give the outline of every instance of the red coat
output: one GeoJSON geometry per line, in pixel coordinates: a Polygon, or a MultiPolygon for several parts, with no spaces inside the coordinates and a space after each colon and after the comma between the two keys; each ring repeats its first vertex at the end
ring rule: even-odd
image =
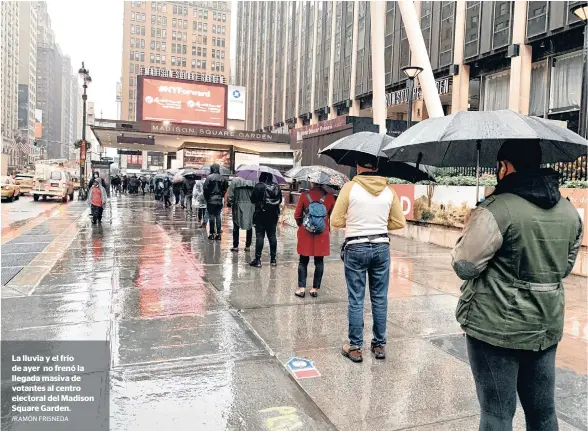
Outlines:
{"type": "MultiPolygon", "coordinates": [[[[325,230],[319,234],[313,234],[307,231],[302,225],[305,210],[311,204],[307,198],[306,193],[302,193],[297,205],[294,216],[298,226],[298,230],[297,237],[298,241],[297,246],[297,253],[303,256],[330,256],[330,230],[329,232],[330,222],[329,217],[335,205],[335,200],[332,194],[327,194],[323,203],[326,207],[328,216],[325,219],[325,230]]],[[[314,188],[308,192],[314,202],[318,202],[325,193],[322,189],[314,188]]]]}

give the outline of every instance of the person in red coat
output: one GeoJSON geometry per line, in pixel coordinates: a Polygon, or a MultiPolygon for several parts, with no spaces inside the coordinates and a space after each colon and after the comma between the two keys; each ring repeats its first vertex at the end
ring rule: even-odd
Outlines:
{"type": "Polygon", "coordinates": [[[296,296],[304,298],[306,290],[307,269],[311,255],[314,258],[315,270],[313,280],[313,286],[309,294],[314,297],[318,296],[324,268],[324,257],[330,255],[330,222],[329,217],[335,205],[335,200],[333,195],[324,190],[322,186],[317,184],[312,184],[312,188],[307,192],[301,193],[295,212],[294,217],[298,226],[297,239],[297,251],[300,256],[298,268],[298,288],[295,293],[296,296]],[[304,216],[308,210],[310,203],[307,194],[308,193],[313,202],[318,202],[324,197],[323,203],[327,211],[327,217],[325,217],[325,227],[323,232],[317,234],[309,232],[303,225],[304,216]]]}

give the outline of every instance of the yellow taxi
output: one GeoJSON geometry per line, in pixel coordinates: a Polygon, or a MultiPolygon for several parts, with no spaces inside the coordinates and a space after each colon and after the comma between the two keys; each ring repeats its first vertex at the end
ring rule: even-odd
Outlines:
{"type": "Polygon", "coordinates": [[[78,177],[76,176],[72,176],[72,181],[74,188],[74,190],[79,190],[80,188],[80,182],[78,177]]]}
{"type": "Polygon", "coordinates": [[[0,177],[1,194],[1,198],[5,199],[9,202],[14,200],[18,200],[20,195],[20,188],[11,177],[5,176],[0,177]]]}
{"type": "Polygon", "coordinates": [[[30,193],[34,186],[34,175],[26,173],[17,174],[14,180],[16,184],[20,187],[20,194],[30,193]]]}

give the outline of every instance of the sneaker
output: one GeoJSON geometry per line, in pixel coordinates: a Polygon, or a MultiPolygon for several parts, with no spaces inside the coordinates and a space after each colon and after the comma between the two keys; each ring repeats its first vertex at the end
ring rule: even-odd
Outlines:
{"type": "Polygon", "coordinates": [[[221,239],[221,235],[220,234],[216,234],[214,239],[218,241],[222,240],[221,239]]]}
{"type": "Polygon", "coordinates": [[[385,350],[385,346],[383,345],[376,345],[372,344],[371,346],[371,350],[374,355],[375,355],[375,359],[383,360],[386,356],[385,350]]]}
{"type": "Polygon", "coordinates": [[[253,267],[260,268],[262,267],[261,261],[257,259],[255,259],[248,264],[253,267]]]}
{"type": "Polygon", "coordinates": [[[238,247],[234,247],[229,250],[232,252],[237,252],[239,251],[238,247]]]}
{"type": "Polygon", "coordinates": [[[346,357],[352,361],[352,362],[359,363],[363,361],[362,350],[361,348],[356,346],[352,346],[348,344],[345,344],[342,348],[342,352],[341,350],[342,355],[346,357]]]}
{"type": "Polygon", "coordinates": [[[209,240],[213,240],[215,239],[215,235],[214,234],[210,234],[208,237],[209,240]]]}
{"type": "Polygon", "coordinates": [[[274,267],[277,266],[277,262],[275,258],[274,258],[270,260],[270,265],[274,267]]]}
{"type": "Polygon", "coordinates": [[[244,251],[249,252],[251,249],[251,247],[246,247],[245,246],[244,251]]]}

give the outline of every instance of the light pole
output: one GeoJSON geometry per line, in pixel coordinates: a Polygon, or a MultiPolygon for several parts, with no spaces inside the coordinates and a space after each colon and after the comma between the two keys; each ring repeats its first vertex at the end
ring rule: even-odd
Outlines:
{"type": "Polygon", "coordinates": [[[401,69],[407,77],[409,82],[408,83],[408,112],[407,129],[411,127],[412,123],[412,107],[413,101],[414,81],[417,76],[423,71],[423,68],[416,66],[408,66],[401,69]]]}
{"type": "Polygon", "coordinates": [[[80,148],[80,191],[84,190],[85,184],[85,168],[86,150],[87,152],[86,143],[86,107],[87,95],[86,91],[88,85],[92,80],[89,74],[89,70],[85,68],[83,61],[82,66],[78,71],[79,75],[83,82],[83,90],[82,99],[83,103],[82,124],[82,142],[80,148]]]}
{"type": "Polygon", "coordinates": [[[588,136],[588,76],[587,78],[588,70],[588,26],[586,26],[588,18],[588,3],[584,2],[574,6],[569,10],[573,13],[585,24],[584,31],[584,35],[582,69],[582,73],[581,102],[579,120],[579,134],[586,139],[588,136]]]}

